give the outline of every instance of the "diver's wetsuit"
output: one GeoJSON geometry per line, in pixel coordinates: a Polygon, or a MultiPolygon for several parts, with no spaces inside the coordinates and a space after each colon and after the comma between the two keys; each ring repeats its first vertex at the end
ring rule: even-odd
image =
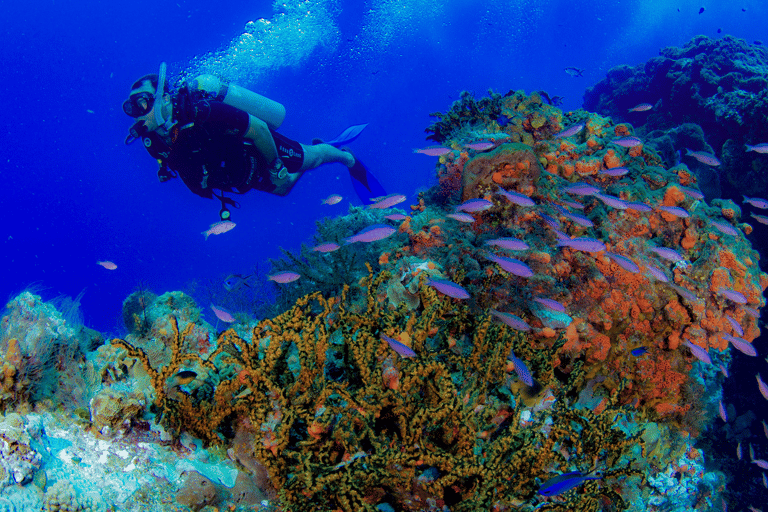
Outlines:
{"type": "MultiPolygon", "coordinates": [[[[250,140],[244,139],[249,123],[249,115],[243,111],[215,100],[194,97],[183,88],[173,97],[173,119],[177,121],[170,133],[170,137],[165,139],[155,132],[150,132],[142,136],[142,142],[149,153],[161,163],[160,177],[171,178],[176,172],[190,190],[201,197],[212,198],[216,189],[225,192],[244,193],[252,189],[283,195],[291,188],[281,187],[271,179],[268,162],[250,140]]],[[[300,144],[270,129],[281,160],[290,173],[299,172],[305,158],[300,144]]]]}

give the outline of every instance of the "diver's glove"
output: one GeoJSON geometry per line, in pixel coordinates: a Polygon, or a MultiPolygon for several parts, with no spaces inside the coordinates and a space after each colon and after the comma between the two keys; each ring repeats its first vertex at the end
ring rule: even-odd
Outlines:
{"type": "Polygon", "coordinates": [[[273,181],[278,180],[282,180],[286,178],[288,174],[288,170],[283,163],[281,159],[278,156],[270,165],[270,174],[273,181]]]}

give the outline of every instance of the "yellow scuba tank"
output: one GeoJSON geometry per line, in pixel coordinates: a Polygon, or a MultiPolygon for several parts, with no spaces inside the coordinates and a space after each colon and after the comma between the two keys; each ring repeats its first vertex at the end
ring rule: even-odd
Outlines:
{"type": "Polygon", "coordinates": [[[249,90],[234,84],[227,84],[214,75],[206,74],[189,81],[189,91],[201,91],[226,104],[244,111],[264,121],[271,129],[277,129],[283,123],[286,113],[285,108],[282,104],[249,90]]]}

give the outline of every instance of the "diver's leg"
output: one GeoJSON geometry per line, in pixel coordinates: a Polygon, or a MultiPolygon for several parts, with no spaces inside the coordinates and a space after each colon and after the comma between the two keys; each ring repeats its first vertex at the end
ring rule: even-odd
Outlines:
{"type": "Polygon", "coordinates": [[[355,162],[355,157],[350,153],[339,149],[328,144],[307,145],[301,144],[304,154],[303,163],[300,170],[306,171],[327,163],[341,163],[348,167],[352,167],[355,162]]]}

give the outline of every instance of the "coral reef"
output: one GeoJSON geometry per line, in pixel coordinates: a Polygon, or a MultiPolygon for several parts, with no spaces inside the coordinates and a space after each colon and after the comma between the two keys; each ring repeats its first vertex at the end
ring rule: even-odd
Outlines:
{"type": "MultiPolygon", "coordinates": [[[[724,164],[718,169],[734,190],[749,195],[764,191],[768,184],[768,162],[761,155],[745,152],[745,144],[754,144],[768,140],[768,131],[764,122],[768,109],[768,48],[730,36],[714,39],[697,35],[682,48],[670,47],[662,49],[659,56],[636,66],[618,66],[607,73],[606,78],[587,90],[584,96],[584,108],[611,117],[615,120],[632,122],[647,135],[658,129],[653,139],[686,123],[698,124],[706,135],[705,141],[700,139],[692,132],[675,141],[674,150],[704,150],[717,155],[724,164]],[[651,110],[633,113],[628,110],[643,101],[654,106],[651,110]]],[[[700,165],[692,159],[685,159],[698,172],[700,165]]],[[[701,165],[702,172],[708,170],[701,165]]]]}

